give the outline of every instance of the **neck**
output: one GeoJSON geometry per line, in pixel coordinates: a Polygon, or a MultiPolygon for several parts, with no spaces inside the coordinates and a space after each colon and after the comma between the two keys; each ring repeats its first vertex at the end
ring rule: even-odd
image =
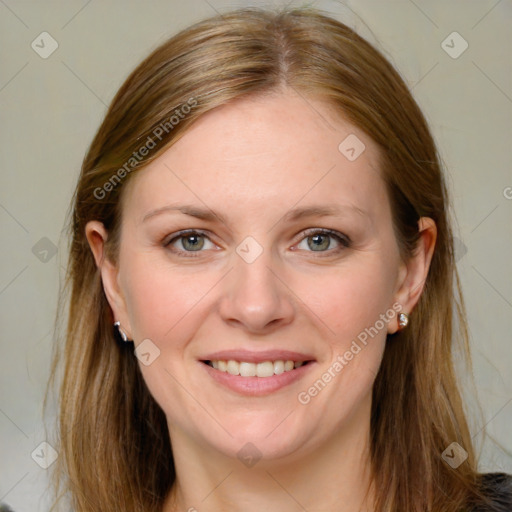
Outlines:
{"type": "Polygon", "coordinates": [[[217,512],[222,509],[234,512],[259,512],[263,510],[279,510],[283,512],[295,512],[299,510],[326,510],[338,512],[373,512],[373,497],[369,491],[371,487],[369,409],[348,425],[340,430],[332,438],[306,453],[295,453],[279,459],[259,461],[249,469],[237,459],[230,458],[208,446],[200,446],[182,431],[170,428],[176,472],[176,480],[163,508],[163,512],[217,512]]]}

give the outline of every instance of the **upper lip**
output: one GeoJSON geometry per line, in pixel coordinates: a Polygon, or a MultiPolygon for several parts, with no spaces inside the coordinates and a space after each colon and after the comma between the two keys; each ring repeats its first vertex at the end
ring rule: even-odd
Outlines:
{"type": "Polygon", "coordinates": [[[285,361],[290,360],[296,362],[314,361],[316,359],[311,355],[293,351],[281,350],[249,351],[241,349],[229,350],[218,351],[210,354],[200,359],[204,361],[232,360],[242,362],[247,362],[258,363],[268,361],[274,361],[281,360],[285,361]]]}

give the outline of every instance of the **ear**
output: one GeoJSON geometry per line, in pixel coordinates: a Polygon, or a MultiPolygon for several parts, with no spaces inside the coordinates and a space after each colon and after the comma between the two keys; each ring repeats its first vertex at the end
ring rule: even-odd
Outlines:
{"type": "Polygon", "coordinates": [[[131,335],[131,326],[128,318],[126,304],[123,294],[118,282],[119,269],[109,260],[105,257],[105,244],[108,238],[108,234],[103,224],[98,221],[89,221],[86,225],[85,230],[87,239],[95,260],[96,264],[100,271],[103,287],[105,294],[113,313],[114,319],[120,322],[123,330],[127,335],[129,339],[133,339],[131,335]]]}
{"type": "MultiPolygon", "coordinates": [[[[398,275],[397,284],[397,290],[395,294],[395,301],[402,306],[401,312],[409,314],[415,307],[422,293],[429,270],[435,246],[437,235],[437,228],[435,223],[431,218],[423,217],[418,220],[418,227],[420,236],[415,251],[409,260],[401,264],[398,275]]],[[[388,333],[395,333],[398,329],[398,320],[396,319],[388,324],[388,333]]]]}

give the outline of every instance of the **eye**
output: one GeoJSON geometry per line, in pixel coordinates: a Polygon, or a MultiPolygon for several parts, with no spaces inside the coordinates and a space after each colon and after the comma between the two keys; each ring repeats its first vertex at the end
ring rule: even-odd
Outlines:
{"type": "Polygon", "coordinates": [[[187,256],[195,256],[189,253],[200,252],[203,248],[210,249],[216,247],[208,238],[206,234],[195,230],[189,230],[187,231],[183,231],[177,234],[165,243],[165,247],[174,247],[173,252],[184,254],[188,252],[187,256]],[[206,242],[207,242],[211,245],[209,248],[206,242]],[[177,244],[182,247],[176,247],[177,244]]]}
{"type": "MultiPolygon", "coordinates": [[[[304,232],[305,236],[297,247],[308,252],[326,252],[331,253],[340,251],[344,248],[350,247],[351,242],[348,236],[333,230],[326,229],[312,228],[304,232]],[[306,242],[308,248],[301,247],[299,245],[306,242]],[[338,246],[333,248],[333,240],[337,242],[338,246]]],[[[168,248],[173,252],[186,257],[197,257],[202,249],[213,249],[216,247],[208,237],[206,233],[196,230],[188,230],[177,233],[163,245],[168,248]]]]}
{"type": "MultiPolygon", "coordinates": [[[[300,243],[306,242],[307,246],[311,251],[307,252],[332,252],[329,250],[334,250],[335,253],[345,248],[350,247],[350,238],[336,231],[325,229],[310,229],[305,232],[306,237],[300,243]],[[337,241],[339,247],[333,248],[331,243],[333,239],[337,241]]],[[[299,243],[299,248],[304,249],[304,247],[301,248],[299,243]]]]}

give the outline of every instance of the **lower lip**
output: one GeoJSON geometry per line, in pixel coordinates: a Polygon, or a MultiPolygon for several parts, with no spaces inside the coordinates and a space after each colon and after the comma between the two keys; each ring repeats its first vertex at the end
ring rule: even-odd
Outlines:
{"type": "Polygon", "coordinates": [[[301,379],[310,369],[314,365],[314,361],[293,370],[287,371],[281,374],[268,377],[244,377],[237,375],[232,375],[226,372],[219,371],[204,363],[199,362],[206,370],[211,377],[219,383],[238,393],[249,396],[262,396],[270,394],[301,379]]]}

